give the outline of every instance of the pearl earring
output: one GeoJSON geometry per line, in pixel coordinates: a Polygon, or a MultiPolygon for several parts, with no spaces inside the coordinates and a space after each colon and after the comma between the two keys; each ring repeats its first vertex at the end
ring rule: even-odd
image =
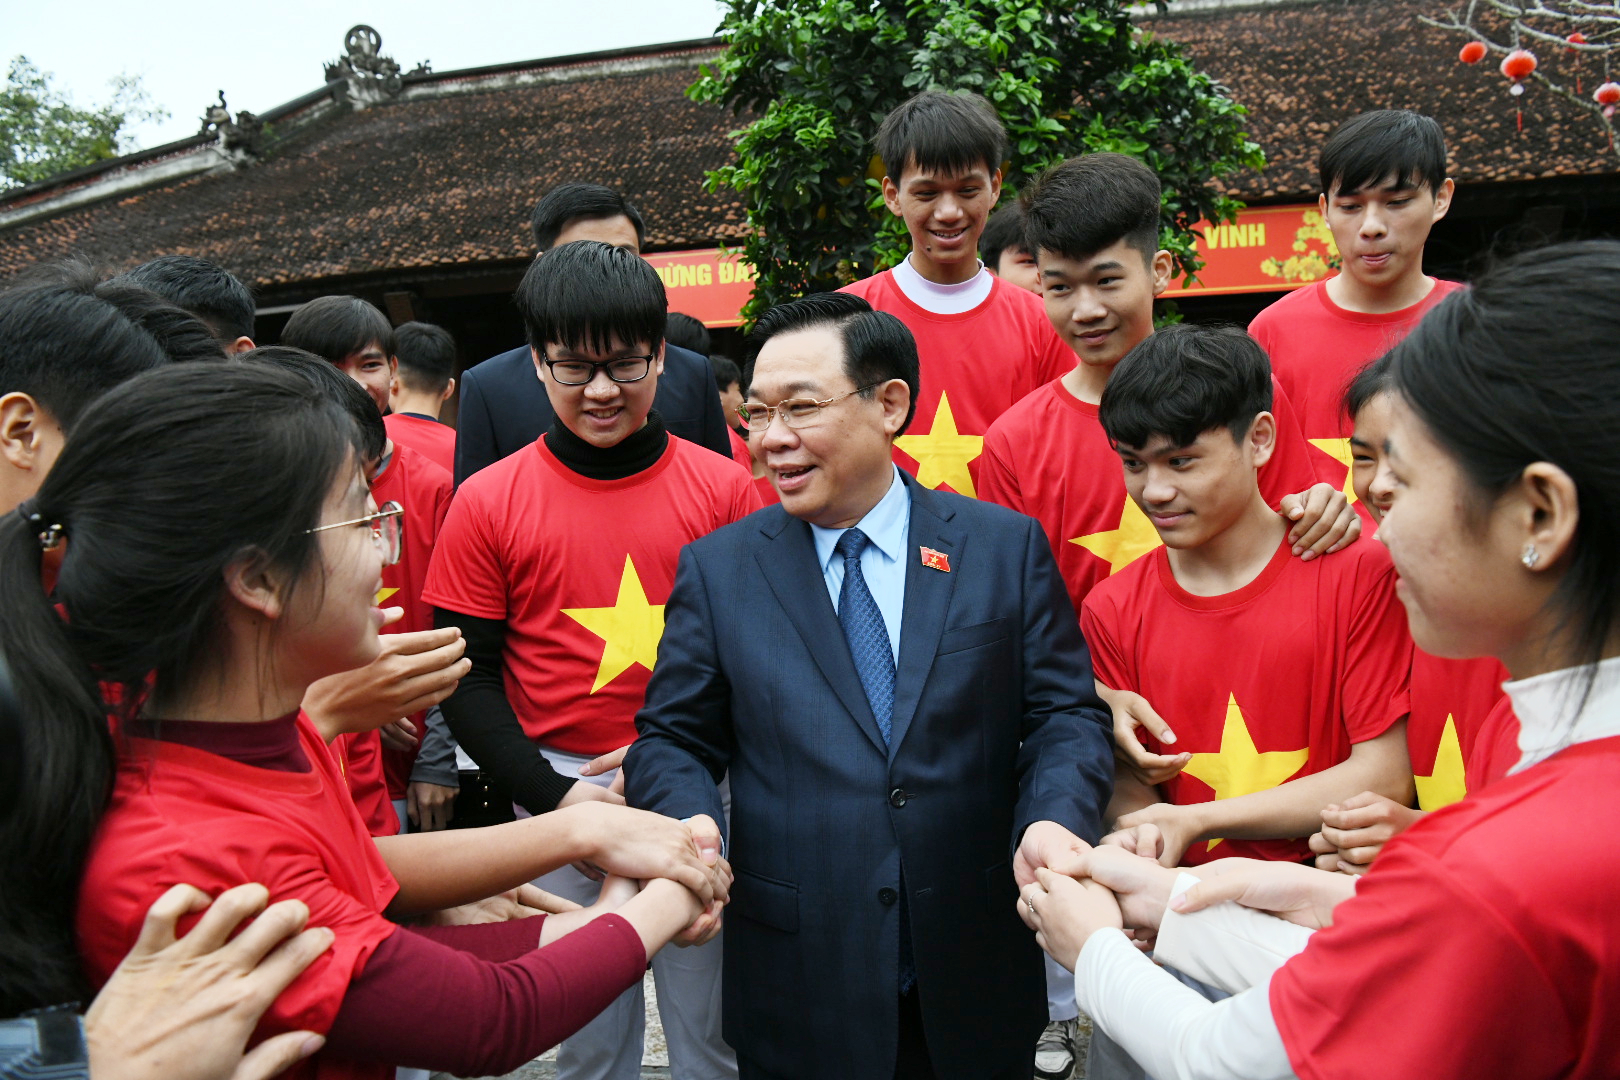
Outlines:
{"type": "Polygon", "coordinates": [[[1540,554],[1533,543],[1527,543],[1520,560],[1526,569],[1534,570],[1540,560],[1540,554]]]}

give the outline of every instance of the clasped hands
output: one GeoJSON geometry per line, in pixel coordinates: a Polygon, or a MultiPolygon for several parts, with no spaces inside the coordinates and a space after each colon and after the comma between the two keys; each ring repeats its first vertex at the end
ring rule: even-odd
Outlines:
{"type": "Polygon", "coordinates": [[[1296,864],[1231,858],[1188,869],[1161,866],[1156,860],[1107,842],[1094,848],[1054,822],[1037,822],[1027,829],[1013,866],[1020,889],[1018,909],[1021,918],[1036,934],[1037,943],[1060,964],[1073,971],[1085,942],[1098,930],[1109,928],[1134,931],[1141,941],[1155,936],[1168,908],[1186,915],[1228,900],[1316,930],[1331,924],[1333,908],[1354,893],[1354,879],[1296,864]],[[1182,872],[1201,878],[1198,884],[1171,899],[1175,881],[1182,872]]]}

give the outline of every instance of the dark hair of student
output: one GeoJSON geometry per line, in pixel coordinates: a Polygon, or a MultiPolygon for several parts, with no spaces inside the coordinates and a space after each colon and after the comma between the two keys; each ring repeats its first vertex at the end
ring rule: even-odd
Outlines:
{"type": "Polygon", "coordinates": [[[240,337],[252,337],[254,331],[255,303],[248,287],[220,266],[203,259],[187,255],[165,255],[151,260],[119,276],[113,280],[143,287],[196,316],[208,325],[222,345],[229,345],[240,337]]]}
{"type": "Polygon", "coordinates": [[[406,388],[417,393],[442,394],[456,369],[456,346],[452,335],[441,326],[412,320],[394,329],[399,378],[406,388]]]}
{"type": "Polygon", "coordinates": [[[1007,153],[1007,134],[993,106],[980,94],[925,91],[903,102],[886,116],[876,136],[876,148],[889,177],[898,185],[907,169],[955,176],[983,167],[992,175],[1001,169],[1007,153]]]}
{"type": "Polygon", "coordinates": [[[709,358],[713,370],[718,391],[723,392],[733,384],[738,384],[740,390],[742,379],[742,372],[736,362],[721,354],[713,354],[709,358]]]}
{"type": "Polygon", "coordinates": [[[671,312],[666,318],[665,339],[669,344],[686,349],[704,356],[708,356],[712,347],[712,340],[707,328],[697,318],[683,313],[671,312]]]}
{"type": "Polygon", "coordinates": [[[358,433],[358,446],[362,463],[373,464],[380,461],[386,449],[388,436],[384,421],[371,395],[353,379],[344,374],[331,364],[308,352],[287,346],[264,346],[245,352],[238,357],[238,362],[263,363],[300,375],[325,398],[338,404],[354,423],[358,433]]]}
{"type": "Polygon", "coordinates": [[[1156,174],[1142,162],[1125,154],[1099,152],[1068,159],[1046,170],[1019,198],[1025,213],[1024,237],[1035,255],[1044,250],[1075,261],[1087,259],[1122,240],[1141,253],[1145,262],[1150,262],[1159,247],[1162,184],[1156,174]]]}
{"type": "Polygon", "coordinates": [[[989,217],[979,241],[979,255],[986,266],[994,272],[997,268],[1002,254],[1007,251],[1029,253],[1024,234],[1025,216],[1021,207],[1015,202],[1002,206],[989,217]]]}
{"type": "Polygon", "coordinates": [[[282,332],[280,343],[312,353],[332,363],[341,363],[348,357],[376,343],[389,358],[396,354],[395,334],[387,316],[377,307],[358,297],[343,295],[321,297],[303,305],[293,313],[282,332]]]}
{"type": "Polygon", "coordinates": [[[1273,389],[1271,368],[1263,347],[1237,327],[1181,324],[1155,332],[1134,348],[1119,362],[1105,386],[1099,408],[1099,419],[1110,440],[1117,445],[1143,450],[1157,437],[1165,437],[1175,448],[1192,444],[1203,433],[1224,426],[1238,443],[1245,438],[1257,414],[1272,409],[1273,389]]]}
{"type": "Polygon", "coordinates": [[[1620,576],[1614,568],[1620,547],[1620,454],[1616,454],[1616,432],[1620,430],[1620,363],[1616,363],[1616,342],[1620,342],[1620,301],[1613,288],[1620,275],[1620,240],[1592,240],[1537,249],[1498,265],[1436,306],[1389,355],[1391,384],[1477,488],[1480,514],[1534,462],[1551,462],[1569,475],[1578,491],[1579,526],[1554,600],[1585,659],[1597,661],[1620,619],[1620,576]]]}
{"type": "Polygon", "coordinates": [[[638,246],[645,244],[645,225],[639,210],[619,192],[600,184],[571,181],[553,188],[542,197],[531,215],[531,228],[537,251],[543,253],[552,248],[560,234],[570,223],[581,220],[599,220],[622,216],[629,220],[636,234],[638,246]]]}
{"type": "Polygon", "coordinates": [[[913,418],[920,389],[919,361],[914,337],[901,320],[885,312],[874,311],[865,300],[848,293],[817,293],[775,306],[762,315],[744,342],[743,389],[747,394],[758,355],[768,340],[780,334],[829,326],[838,330],[844,348],[843,368],[855,387],[869,387],[860,394],[870,400],[876,393],[872,385],[901,378],[910,389],[910,408],[898,434],[903,434],[913,418]]]}
{"type": "Polygon", "coordinates": [[[1389,358],[1387,354],[1366,365],[1352,380],[1346,390],[1343,403],[1346,416],[1353,422],[1358,413],[1375,397],[1392,389],[1389,358]]]}
{"type": "Polygon", "coordinates": [[[577,241],[544,252],[533,261],[520,282],[514,298],[524,323],[530,345],[540,354],[551,341],[572,350],[604,353],[612,349],[615,337],[623,347],[648,347],[655,355],[664,339],[668,303],[661,278],[645,260],[626,250],[596,241],[577,241]]]}
{"type": "Polygon", "coordinates": [[[1447,155],[1443,132],[1435,119],[1411,110],[1376,110],[1358,115],[1336,128],[1323,145],[1317,162],[1322,193],[1332,197],[1335,191],[1347,193],[1382,184],[1393,176],[1397,188],[1419,188],[1426,185],[1431,193],[1437,193],[1447,177],[1446,165],[1447,155]]]}
{"type": "Polygon", "coordinates": [[[0,393],[28,393],[66,433],[92,399],[137,374],[176,361],[224,361],[224,353],[207,327],[180,308],[135,285],[98,281],[84,263],[58,266],[0,292],[0,393]]]}
{"type": "Polygon", "coordinates": [[[203,678],[221,676],[212,666],[221,633],[225,567],[251,557],[301,576],[319,564],[314,528],[333,482],[356,460],[355,431],[344,413],[297,375],[258,364],[181,365],[146,371],[90,406],[36,496],[0,518],[0,648],[11,668],[24,731],[15,806],[0,826],[0,1014],[87,998],[72,932],[78,885],[86,852],[108,794],[113,762],[107,713],[126,720],[141,710],[150,677],[152,700],[172,701],[203,678]],[[59,536],[61,557],[54,593],[47,596],[41,581],[42,548],[59,536]],[[97,684],[119,687],[112,706],[104,701],[97,684]]]}

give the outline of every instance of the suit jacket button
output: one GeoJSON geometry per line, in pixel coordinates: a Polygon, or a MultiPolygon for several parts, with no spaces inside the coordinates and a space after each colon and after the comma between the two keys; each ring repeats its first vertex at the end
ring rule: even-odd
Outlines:
{"type": "Polygon", "coordinates": [[[895,808],[900,808],[905,805],[909,797],[908,793],[904,792],[901,788],[896,788],[891,791],[888,801],[890,805],[895,808]]]}
{"type": "Polygon", "coordinates": [[[880,903],[886,906],[890,906],[894,904],[898,898],[898,894],[893,888],[885,887],[879,890],[877,895],[880,903]]]}

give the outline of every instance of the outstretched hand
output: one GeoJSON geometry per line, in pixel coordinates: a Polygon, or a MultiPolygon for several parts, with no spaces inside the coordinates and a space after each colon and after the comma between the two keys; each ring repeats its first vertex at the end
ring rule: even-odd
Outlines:
{"type": "Polygon", "coordinates": [[[1200,883],[1170,901],[1170,908],[1182,913],[1190,913],[1224,902],[1234,902],[1246,907],[1266,912],[1311,929],[1320,929],[1332,925],[1334,907],[1355,894],[1355,879],[1342,874],[1330,873],[1293,863],[1232,858],[1215,861],[1199,868],[1200,883]]]}
{"type": "Polygon", "coordinates": [[[1095,881],[1083,881],[1040,867],[1035,870],[1035,880],[1021,889],[1018,905],[1020,917],[1036,934],[1037,944],[1055,960],[1069,970],[1074,971],[1082,947],[1096,929],[1123,927],[1119,905],[1113,893],[1095,881]]]}
{"type": "Polygon", "coordinates": [[[1070,874],[1081,857],[1092,849],[1090,845],[1056,822],[1043,820],[1032,823],[1026,828],[1014,858],[1013,865],[1015,881],[1021,888],[1036,881],[1036,871],[1041,868],[1049,868],[1060,874],[1070,874]]]}
{"type": "Polygon", "coordinates": [[[1319,869],[1357,875],[1366,873],[1385,844],[1422,818],[1424,812],[1401,804],[1374,792],[1367,791],[1324,809],[1322,813],[1323,828],[1309,839],[1310,848],[1318,855],[1314,863],[1319,869]]]}
{"type": "Polygon", "coordinates": [[[707,862],[692,828],[685,823],[666,816],[621,805],[592,801],[573,806],[568,812],[580,814],[585,822],[586,849],[583,860],[609,874],[645,881],[654,878],[667,878],[684,886],[695,894],[705,908],[716,900],[729,901],[729,873],[718,873],[718,829],[714,829],[714,861],[707,862]]]}

